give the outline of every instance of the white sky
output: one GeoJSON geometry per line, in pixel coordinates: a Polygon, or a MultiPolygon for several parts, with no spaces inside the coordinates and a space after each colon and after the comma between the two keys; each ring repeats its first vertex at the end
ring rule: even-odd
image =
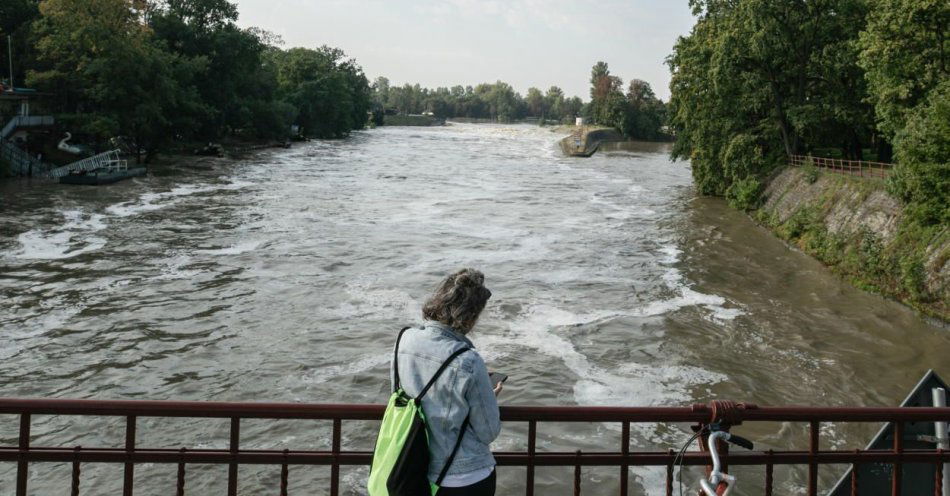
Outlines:
{"type": "Polygon", "coordinates": [[[287,46],[314,47],[325,44],[340,48],[358,61],[371,81],[377,76],[387,76],[393,85],[417,82],[426,87],[465,85],[501,80],[509,83],[523,95],[531,85],[544,89],[558,84],[568,96],[576,95],[588,101],[590,68],[598,59],[608,62],[612,74],[622,77],[625,85],[632,78],[647,80],[661,99],[669,99],[669,72],[664,62],[678,36],[688,33],[694,21],[686,0],[601,0],[596,2],[577,0],[235,0],[239,7],[241,26],[258,26],[281,36],[287,46]]]}

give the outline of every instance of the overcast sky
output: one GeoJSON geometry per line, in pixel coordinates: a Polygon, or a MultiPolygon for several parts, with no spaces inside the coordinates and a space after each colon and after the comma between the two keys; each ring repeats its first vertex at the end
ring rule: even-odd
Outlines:
{"type": "Polygon", "coordinates": [[[285,48],[295,46],[313,47],[325,44],[338,47],[357,60],[371,80],[386,75],[392,84],[417,83],[429,87],[475,84],[503,80],[523,94],[533,85],[543,90],[558,84],[568,96],[577,95],[588,101],[590,67],[600,59],[608,63],[612,74],[622,77],[625,85],[632,77],[647,80],[661,99],[669,99],[669,73],[664,61],[678,36],[689,33],[693,20],[686,0],[497,0],[238,0],[241,26],[258,26],[283,37],[285,48]]]}

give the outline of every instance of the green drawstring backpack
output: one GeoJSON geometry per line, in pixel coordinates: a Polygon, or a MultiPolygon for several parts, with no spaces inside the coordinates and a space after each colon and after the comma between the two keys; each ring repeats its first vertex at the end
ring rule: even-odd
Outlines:
{"type": "Polygon", "coordinates": [[[468,415],[463,421],[455,446],[435,483],[430,483],[427,478],[430,459],[426,421],[421,405],[421,400],[442,373],[455,358],[471,349],[466,347],[454,352],[440,367],[416,398],[409,397],[400,385],[398,370],[398,345],[407,327],[401,330],[397,338],[393,360],[394,378],[394,391],[388,402],[377,439],[368,482],[369,496],[416,496],[435,495],[453,461],[469,423],[468,415]]]}

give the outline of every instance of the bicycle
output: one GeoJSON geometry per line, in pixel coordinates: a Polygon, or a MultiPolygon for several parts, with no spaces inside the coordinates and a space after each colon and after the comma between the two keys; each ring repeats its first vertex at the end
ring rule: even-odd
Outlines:
{"type": "MultiPolygon", "coordinates": [[[[714,423],[697,432],[684,444],[676,458],[681,460],[684,453],[693,440],[705,433],[709,434],[707,440],[707,447],[712,460],[712,466],[708,476],[700,481],[702,493],[706,496],[728,496],[736,486],[737,482],[736,477],[722,471],[722,465],[718,450],[718,441],[721,440],[751,450],[755,447],[750,440],[723,430],[718,423],[714,423]]],[[[681,461],[679,475],[680,494],[682,495],[682,463],[681,461]]],[[[677,460],[674,459],[674,466],[677,460]]]]}

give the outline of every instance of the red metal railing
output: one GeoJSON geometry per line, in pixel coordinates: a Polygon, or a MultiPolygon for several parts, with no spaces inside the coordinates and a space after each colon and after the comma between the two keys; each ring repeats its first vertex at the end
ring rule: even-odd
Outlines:
{"type": "Polygon", "coordinates": [[[789,156],[789,165],[799,167],[804,166],[810,162],[814,166],[834,172],[862,177],[881,178],[886,178],[894,164],[876,162],[838,159],[796,155],[789,156]]]}
{"type": "MultiPolygon", "coordinates": [[[[72,464],[71,494],[79,494],[81,464],[90,462],[124,464],[123,495],[132,496],[135,465],[140,463],[177,464],[176,495],[185,494],[185,473],[187,464],[219,464],[228,465],[228,495],[237,495],[238,467],[243,464],[281,466],[280,495],[287,495],[289,465],[330,465],[330,495],[339,495],[341,465],[370,465],[370,451],[344,451],[341,447],[342,421],[381,419],[384,409],[383,405],[354,405],[145,401],[116,401],[0,398],[0,414],[20,415],[18,446],[0,446],[0,462],[17,462],[16,496],[26,496],[30,462],[64,462],[72,464]],[[31,417],[37,415],[92,416],[125,416],[125,448],[53,447],[31,445],[31,417]],[[162,449],[137,446],[136,441],[137,419],[141,417],[217,418],[231,420],[229,449],[162,449]],[[332,439],[329,451],[253,450],[239,448],[242,419],[312,419],[332,421],[332,439]]],[[[730,453],[723,449],[724,465],[763,465],[765,470],[764,494],[771,495],[774,465],[808,465],[807,495],[816,496],[819,464],[889,463],[893,465],[892,495],[900,495],[902,466],[906,463],[934,463],[939,481],[943,463],[950,462],[950,453],[942,450],[908,450],[903,447],[903,422],[950,421],[950,408],[917,407],[901,408],[761,407],[718,400],[706,405],[697,404],[689,407],[545,407],[509,406],[500,408],[503,422],[525,422],[528,427],[527,452],[495,452],[498,466],[526,466],[526,495],[534,495],[534,468],[540,466],[574,466],[574,494],[580,494],[582,466],[619,466],[620,493],[627,495],[629,466],[666,467],[666,494],[672,496],[676,455],[672,449],[665,452],[636,452],[630,450],[630,427],[632,423],[690,423],[699,428],[714,422],[726,427],[744,422],[797,422],[809,424],[810,444],[808,451],[777,451],[730,453]],[[621,424],[621,447],[613,452],[540,452],[535,448],[538,422],[584,422],[617,423],[621,424]],[[819,451],[820,425],[826,422],[895,422],[894,446],[889,450],[819,451]]],[[[681,457],[684,466],[698,466],[710,464],[709,454],[696,450],[681,457]]],[[[857,494],[858,471],[854,469],[851,494],[857,494]]],[[[941,494],[938,481],[936,494],[941,494]]]]}

